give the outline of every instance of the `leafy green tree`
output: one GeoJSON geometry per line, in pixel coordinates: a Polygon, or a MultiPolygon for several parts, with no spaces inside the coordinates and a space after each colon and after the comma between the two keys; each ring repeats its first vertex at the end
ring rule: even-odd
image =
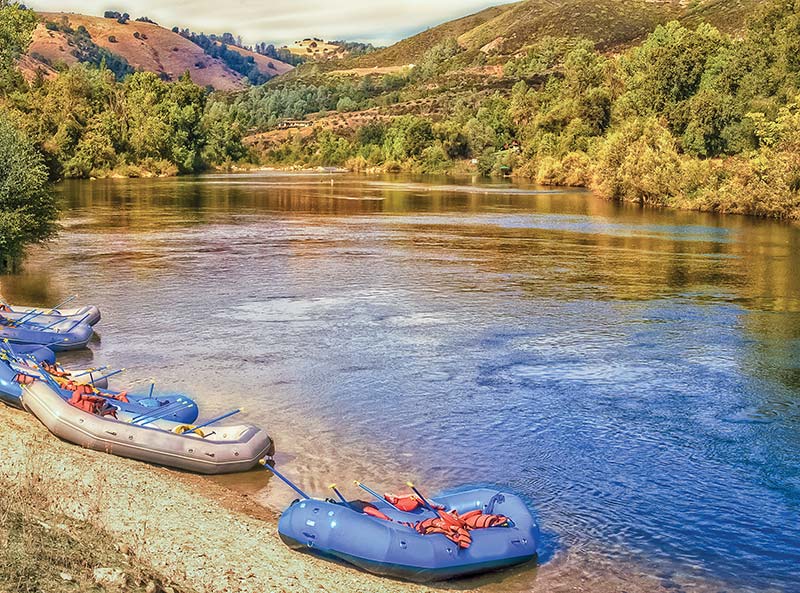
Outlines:
{"type": "Polygon", "coordinates": [[[711,25],[703,24],[691,31],[674,21],[659,27],[639,46],[628,53],[621,61],[627,91],[621,100],[624,108],[636,115],[670,114],[678,104],[691,98],[699,89],[704,72],[715,56],[729,45],[730,41],[711,25]]]}
{"type": "Polygon", "coordinates": [[[20,86],[23,80],[16,67],[16,61],[27,49],[32,39],[32,34],[37,22],[37,18],[34,12],[25,8],[19,3],[0,0],[0,93],[9,91],[20,86]]]}
{"type": "Polygon", "coordinates": [[[26,245],[43,242],[53,236],[56,231],[57,210],[55,200],[47,185],[47,170],[42,158],[28,138],[13,126],[6,117],[0,114],[0,161],[3,165],[0,169],[0,270],[5,271],[15,270],[19,267],[26,245]]]}

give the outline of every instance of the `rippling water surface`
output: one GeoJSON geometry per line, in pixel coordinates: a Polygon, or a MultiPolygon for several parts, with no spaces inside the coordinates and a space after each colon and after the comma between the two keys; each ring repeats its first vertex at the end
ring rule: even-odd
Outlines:
{"type": "MultiPolygon", "coordinates": [[[[382,490],[399,489],[410,477],[432,492],[468,483],[507,484],[531,499],[545,530],[542,566],[458,585],[500,591],[571,588],[622,590],[799,591],[800,582],[800,232],[793,226],[742,218],[644,210],[602,202],[590,194],[500,183],[273,173],[184,179],[78,182],[62,184],[66,226],[56,244],[33,253],[24,274],[1,278],[7,299],[49,305],[72,293],[101,306],[104,316],[93,351],[68,355],[71,363],[95,362],[132,368],[128,380],[156,378],[162,388],[196,393],[207,417],[242,404],[248,421],[264,424],[276,438],[282,470],[319,495],[329,482],[358,478],[382,490]]],[[[258,472],[222,480],[277,508],[292,499],[291,493],[258,472]]]]}

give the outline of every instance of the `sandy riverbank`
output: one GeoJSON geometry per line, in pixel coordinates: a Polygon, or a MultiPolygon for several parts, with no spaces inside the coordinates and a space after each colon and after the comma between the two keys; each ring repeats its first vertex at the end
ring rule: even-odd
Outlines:
{"type": "Polygon", "coordinates": [[[278,539],[274,514],[248,500],[247,496],[228,491],[205,478],[183,474],[75,447],[53,437],[31,416],[23,412],[0,406],[0,478],[10,482],[26,482],[49,503],[51,511],[77,521],[86,521],[106,531],[122,546],[127,546],[137,558],[151,566],[167,580],[192,590],[203,592],[365,592],[424,591],[428,588],[378,578],[291,551],[278,539]]]}

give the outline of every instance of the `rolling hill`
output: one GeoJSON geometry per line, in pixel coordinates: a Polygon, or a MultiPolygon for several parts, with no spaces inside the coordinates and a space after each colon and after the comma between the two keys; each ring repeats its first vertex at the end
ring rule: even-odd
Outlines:
{"type": "MultiPolygon", "coordinates": [[[[246,86],[243,76],[226,65],[222,60],[206,54],[202,48],[177,33],[152,23],[132,21],[123,24],[113,19],[69,13],[39,13],[43,20],[37,27],[26,59],[21,65],[25,71],[30,72],[42,64],[46,65],[45,74],[59,63],[71,64],[81,60],[77,55],[75,40],[68,30],[84,27],[91,37],[91,42],[125,60],[134,69],[154,72],[169,80],[176,80],[188,70],[193,81],[200,86],[209,86],[219,90],[238,90],[246,86]]],[[[247,57],[252,57],[258,69],[267,76],[276,76],[291,71],[293,67],[278,60],[257,54],[236,46],[227,46],[231,50],[247,57]]]]}
{"type": "Polygon", "coordinates": [[[483,50],[490,55],[509,56],[522,51],[542,36],[565,37],[585,37],[595,42],[598,48],[610,51],[630,45],[640,40],[658,25],[673,20],[685,21],[687,25],[694,26],[702,22],[707,22],[727,32],[734,32],[742,28],[747,16],[760,4],[760,0],[526,0],[520,2],[498,6],[434,27],[384,49],[353,60],[349,67],[358,68],[393,66],[418,63],[428,49],[448,38],[456,38],[461,46],[468,50],[483,50]]]}

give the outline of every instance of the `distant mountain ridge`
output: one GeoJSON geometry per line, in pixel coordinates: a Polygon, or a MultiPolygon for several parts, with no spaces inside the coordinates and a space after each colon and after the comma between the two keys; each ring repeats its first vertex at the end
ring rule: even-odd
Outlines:
{"type": "MultiPolygon", "coordinates": [[[[199,85],[227,91],[239,90],[247,87],[244,75],[230,68],[223,60],[208,54],[199,46],[179,34],[153,23],[130,20],[124,23],[116,19],[69,13],[38,13],[42,20],[35,32],[26,58],[20,65],[29,76],[40,68],[45,76],[50,74],[59,63],[71,64],[86,60],[78,49],[74,35],[65,32],[83,27],[91,38],[91,42],[129,65],[131,69],[155,72],[166,80],[176,80],[188,71],[193,81],[199,85]]],[[[243,48],[231,45],[228,49],[252,60],[255,67],[266,77],[274,77],[292,70],[292,66],[274,58],[260,55],[243,48]]]]}

